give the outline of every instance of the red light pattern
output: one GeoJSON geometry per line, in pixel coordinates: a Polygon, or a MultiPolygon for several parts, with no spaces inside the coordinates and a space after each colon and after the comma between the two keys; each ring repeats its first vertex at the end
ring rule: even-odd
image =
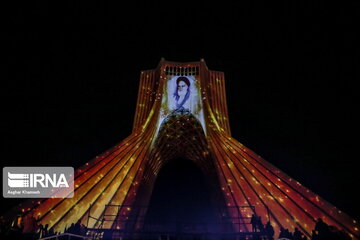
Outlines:
{"type": "MultiPolygon", "coordinates": [[[[105,205],[147,205],[158,173],[165,162],[177,156],[184,156],[196,162],[202,170],[210,174],[215,173],[226,203],[230,215],[252,216],[252,208],[245,208],[240,211],[231,206],[255,206],[256,213],[262,217],[264,223],[270,220],[276,232],[282,227],[293,231],[296,226],[310,238],[316,219],[321,218],[327,223],[345,231],[354,239],[358,239],[359,223],[287,175],[246,147],[231,137],[227,108],[224,77],[224,73],[208,70],[205,62],[179,63],[161,61],[157,69],[141,72],[140,85],[132,134],[117,145],[76,170],[75,175],[75,192],[73,198],[56,198],[44,199],[30,203],[32,207],[30,213],[40,220],[40,224],[48,224],[57,231],[62,231],[73,223],[78,221],[90,227],[97,227],[98,222],[92,219],[88,220],[89,215],[100,219],[105,213],[105,205]],[[162,95],[161,89],[167,78],[167,71],[169,69],[180,69],[196,70],[196,78],[200,83],[205,116],[206,136],[199,125],[189,124],[178,134],[178,123],[185,125],[193,118],[174,118],[162,132],[160,128],[159,135],[155,140],[162,95]]],[[[131,206],[121,208],[108,208],[106,215],[115,214],[114,221],[105,221],[103,228],[125,228],[115,220],[126,219],[131,215],[144,213],[133,213],[131,206]]]]}

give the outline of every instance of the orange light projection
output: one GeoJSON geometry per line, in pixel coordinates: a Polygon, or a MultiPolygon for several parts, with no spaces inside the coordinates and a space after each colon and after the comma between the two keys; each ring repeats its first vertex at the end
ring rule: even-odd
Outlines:
{"type": "MultiPolygon", "coordinates": [[[[205,173],[211,181],[216,181],[230,215],[252,216],[252,208],[245,208],[241,211],[232,206],[255,206],[256,214],[260,215],[264,223],[271,220],[277,235],[281,227],[294,231],[295,226],[310,238],[316,219],[321,218],[327,223],[345,231],[354,239],[358,239],[360,225],[356,221],[284,173],[252,151],[231,137],[226,100],[224,73],[208,69],[204,61],[185,63],[170,62],[162,60],[156,69],[141,72],[138,96],[132,134],[120,143],[76,170],[75,175],[75,190],[73,198],[57,198],[43,199],[33,204],[31,212],[43,225],[48,224],[56,231],[62,231],[73,223],[78,221],[90,227],[96,227],[100,223],[94,219],[111,213],[116,216],[113,220],[104,222],[103,228],[125,228],[124,224],[119,224],[119,219],[125,220],[130,216],[144,214],[135,212],[131,206],[148,204],[156,177],[164,164],[177,157],[184,157],[194,161],[205,173]],[[178,102],[172,103],[176,111],[168,106],[165,112],[163,97],[171,98],[168,81],[177,76],[188,76],[191,81],[178,81],[180,95],[173,94],[178,102]],[[192,91],[196,91],[197,98],[191,103],[196,113],[184,107],[191,98],[191,92],[187,93],[191,83],[196,87],[192,91]],[[105,208],[105,205],[124,205],[120,208],[105,208]],[[95,218],[89,220],[89,215],[95,218]]],[[[244,231],[249,230],[244,226],[244,231]]]]}

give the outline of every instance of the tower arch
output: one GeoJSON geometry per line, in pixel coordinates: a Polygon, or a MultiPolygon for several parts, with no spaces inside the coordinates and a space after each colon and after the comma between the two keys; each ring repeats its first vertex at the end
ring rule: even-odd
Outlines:
{"type": "Polygon", "coordinates": [[[62,231],[72,223],[79,221],[90,227],[99,227],[99,222],[95,220],[88,221],[90,215],[96,220],[111,213],[116,216],[106,221],[101,227],[106,228],[123,228],[116,221],[137,214],[131,206],[147,204],[156,178],[164,163],[176,157],[186,157],[195,162],[211,179],[221,193],[227,213],[231,216],[251,216],[255,211],[251,208],[237,209],[236,206],[255,206],[256,213],[262,216],[263,222],[271,221],[277,233],[283,227],[293,231],[296,227],[309,237],[318,217],[322,218],[325,222],[345,231],[354,239],[358,239],[359,224],[346,214],[280,170],[232,137],[228,116],[225,88],[225,80],[223,72],[209,70],[204,61],[181,63],[162,60],[155,70],[141,71],[139,89],[132,134],[112,148],[96,157],[75,171],[74,197],[61,199],[53,198],[39,200],[36,204],[29,202],[23,205],[31,208],[30,214],[37,218],[42,225],[48,224],[56,231],[62,231]],[[109,209],[106,205],[122,206],[118,208],[109,209]]]}

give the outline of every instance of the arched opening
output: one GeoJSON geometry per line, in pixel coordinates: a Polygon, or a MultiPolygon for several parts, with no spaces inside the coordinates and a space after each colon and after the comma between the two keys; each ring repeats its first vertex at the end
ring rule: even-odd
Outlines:
{"type": "Polygon", "coordinates": [[[203,172],[193,161],[182,158],[173,159],[163,166],[160,171],[154,186],[145,220],[145,225],[158,224],[164,227],[173,228],[174,224],[187,224],[190,226],[200,225],[215,226],[218,221],[218,209],[212,188],[203,172]]]}

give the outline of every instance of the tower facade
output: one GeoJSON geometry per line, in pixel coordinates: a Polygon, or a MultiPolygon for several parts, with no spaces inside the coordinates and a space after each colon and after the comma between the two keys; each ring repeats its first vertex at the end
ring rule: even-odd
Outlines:
{"type": "MultiPolygon", "coordinates": [[[[75,171],[74,198],[52,198],[40,200],[32,205],[30,213],[43,225],[48,224],[56,231],[61,231],[78,221],[91,228],[97,227],[119,229],[128,227],[141,228],[140,220],[131,226],[125,220],[146,214],[146,208],[139,209],[135,207],[148,205],[156,178],[163,165],[175,158],[186,158],[194,161],[205,174],[221,209],[218,214],[225,214],[231,217],[259,215],[264,222],[270,221],[277,233],[282,228],[293,230],[297,228],[309,237],[318,218],[322,218],[325,222],[347,232],[352,238],[357,239],[359,226],[357,222],[341,211],[265,160],[254,152],[231,137],[226,98],[224,72],[208,70],[204,61],[183,63],[162,60],[156,69],[141,72],[135,115],[132,134],[112,148],[88,162],[75,171]],[[101,223],[96,220],[109,215],[115,216],[101,223]],[[120,206],[112,208],[105,205],[120,206]],[[237,208],[242,205],[246,208],[237,208]]],[[[248,226],[244,224],[239,231],[249,231],[248,226]]]]}

